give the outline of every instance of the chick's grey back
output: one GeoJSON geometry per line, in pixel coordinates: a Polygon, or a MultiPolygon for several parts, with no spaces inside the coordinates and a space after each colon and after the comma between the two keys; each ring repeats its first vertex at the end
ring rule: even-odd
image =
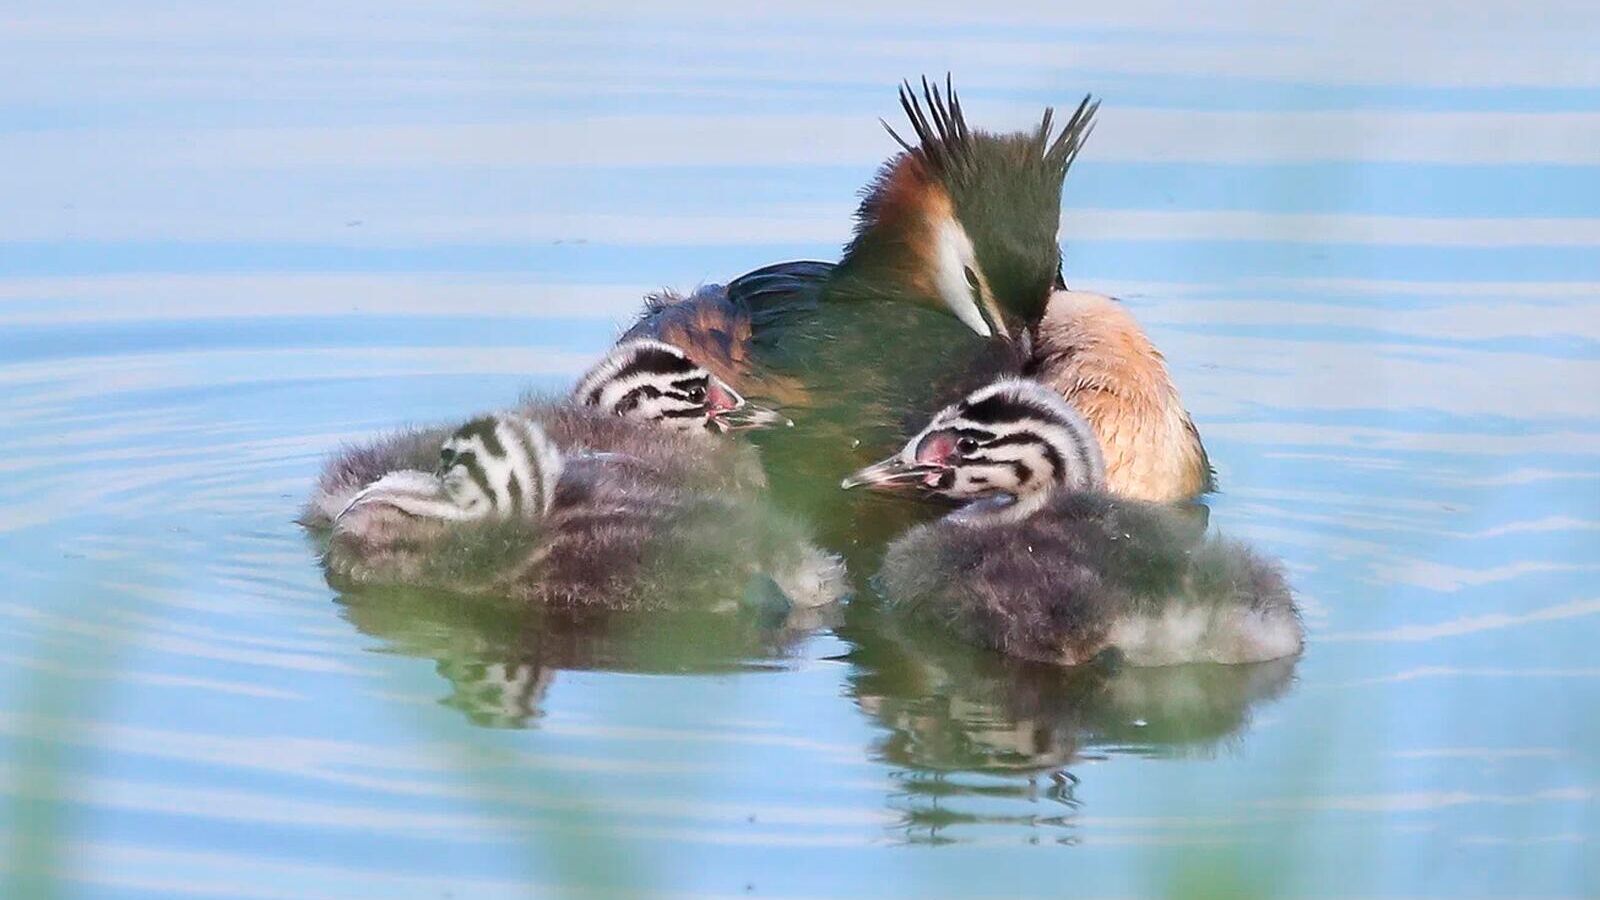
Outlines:
{"type": "Polygon", "coordinates": [[[1068,493],[1055,498],[1041,511],[1018,522],[963,523],[949,518],[916,528],[888,548],[882,572],[883,589],[891,604],[949,627],[965,640],[1020,658],[1059,663],[1084,663],[1107,647],[1118,624],[1132,618],[1154,618],[1182,604],[1269,606],[1286,615],[1294,615],[1289,591],[1278,568],[1239,545],[1204,535],[1204,524],[1171,508],[1092,493],[1068,493]]]}
{"type": "Polygon", "coordinates": [[[759,489],[747,482],[715,483],[671,459],[592,455],[571,461],[558,487],[552,511],[541,523],[537,540],[527,543],[496,580],[502,592],[553,608],[577,610],[597,609],[706,608],[738,600],[752,576],[796,564],[808,545],[799,526],[770,507],[759,489]]]}
{"type": "Polygon", "coordinates": [[[769,575],[793,601],[813,572],[821,572],[826,600],[837,599],[837,579],[798,523],[774,510],[765,498],[764,479],[756,450],[738,441],[657,429],[561,401],[530,397],[515,412],[537,422],[562,454],[563,466],[549,509],[543,516],[442,523],[389,514],[381,529],[334,526],[333,519],[354,494],[390,471],[432,469],[449,428],[404,432],[346,452],[331,461],[307,513],[308,525],[320,514],[332,532],[323,561],[331,582],[338,588],[401,584],[469,594],[493,594],[560,609],[595,610],[702,608],[737,600],[755,575],[769,575]]]}
{"type": "MultiPolygon", "coordinates": [[[[513,411],[538,423],[564,456],[581,458],[586,455],[633,458],[633,464],[650,468],[680,484],[712,490],[751,490],[765,483],[758,457],[747,449],[728,441],[707,441],[694,436],[653,429],[550,395],[530,394],[521,399],[513,411]]],[[[298,521],[314,531],[331,528],[334,520],[360,490],[388,473],[403,470],[433,471],[438,464],[441,447],[454,430],[454,425],[403,429],[365,444],[343,448],[326,463],[298,521]]]]}
{"type": "MultiPolygon", "coordinates": [[[[828,562],[809,542],[800,524],[769,507],[763,491],[750,486],[718,486],[675,464],[678,458],[656,459],[606,451],[569,456],[548,512],[539,517],[488,518],[450,523],[391,516],[380,530],[372,527],[375,514],[343,519],[332,531],[323,563],[335,588],[398,585],[504,598],[566,612],[720,609],[737,605],[754,578],[768,576],[798,606],[809,601],[791,588],[828,562]]],[[[820,603],[836,599],[842,588],[829,585],[820,603]]]]}
{"type": "Polygon", "coordinates": [[[1175,584],[1193,538],[1156,509],[1097,494],[1064,494],[1038,513],[1019,521],[965,522],[950,518],[919,526],[890,545],[884,560],[881,582],[890,604],[951,627],[966,640],[1022,658],[1056,662],[1061,645],[1091,647],[1104,637],[1107,620],[1145,594],[1175,584]]]}

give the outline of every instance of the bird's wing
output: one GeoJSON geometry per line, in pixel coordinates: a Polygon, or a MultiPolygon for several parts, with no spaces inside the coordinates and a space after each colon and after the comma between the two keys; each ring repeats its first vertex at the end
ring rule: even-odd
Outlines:
{"type": "Polygon", "coordinates": [[[784,326],[799,317],[815,311],[821,298],[823,287],[835,268],[834,264],[814,261],[794,261],[770,265],[747,273],[729,283],[726,290],[730,302],[750,315],[753,333],[763,344],[775,341],[784,326]]]}
{"type": "Polygon", "coordinates": [[[649,298],[639,320],[623,336],[623,340],[647,337],[673,344],[721,378],[751,395],[784,402],[796,386],[785,384],[762,358],[781,345],[787,327],[816,310],[833,264],[810,261],[796,261],[767,266],[742,275],[725,285],[705,285],[687,297],[666,293],[649,298]]]}

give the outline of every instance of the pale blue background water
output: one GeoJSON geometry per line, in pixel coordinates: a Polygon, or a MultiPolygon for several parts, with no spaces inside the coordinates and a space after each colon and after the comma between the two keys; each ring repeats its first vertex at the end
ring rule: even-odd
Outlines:
{"type": "Polygon", "coordinates": [[[10,3],[0,5],[0,559],[0,818],[11,894],[57,885],[69,896],[484,896],[587,887],[733,895],[1179,893],[1219,881],[1277,894],[1572,895],[1600,892],[1596,791],[1600,789],[1600,399],[1600,27],[1589,3],[1238,5],[1208,12],[1174,2],[987,7],[935,2],[878,11],[844,3],[584,9],[495,3],[10,3]],[[1069,281],[1124,296],[1166,352],[1221,471],[1213,522],[1285,558],[1306,608],[1311,643],[1288,688],[1225,717],[1231,725],[1175,745],[1137,737],[1146,720],[1115,705],[1095,722],[1011,712],[1015,689],[954,675],[924,698],[960,708],[900,718],[872,693],[875,664],[824,628],[762,665],[696,676],[586,669],[555,672],[525,729],[481,729],[451,705],[444,672],[488,634],[412,611],[381,625],[334,601],[290,517],[325,452],[396,422],[452,418],[567,379],[606,343],[646,289],[724,279],[770,260],[837,257],[857,190],[892,147],[875,118],[896,118],[896,80],[949,69],[974,122],[1012,129],[1091,90],[1105,99],[1100,126],[1068,184],[1063,225],[1069,281]],[[1041,730],[1064,736],[1071,795],[1001,770],[930,774],[903,739],[952,721],[996,725],[978,745],[1006,749],[1041,730]]]}

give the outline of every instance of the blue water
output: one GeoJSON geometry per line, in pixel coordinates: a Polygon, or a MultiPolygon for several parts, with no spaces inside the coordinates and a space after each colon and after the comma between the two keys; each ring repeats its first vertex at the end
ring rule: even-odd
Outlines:
{"type": "Polygon", "coordinates": [[[1197,12],[1177,3],[986,10],[938,3],[885,12],[811,3],[753,10],[357,2],[0,5],[0,422],[0,823],[6,896],[431,897],[655,892],[701,895],[1575,895],[1600,893],[1600,591],[1600,66],[1595,15],[1577,5],[1366,5],[1197,12]],[[337,597],[291,518],[326,453],[396,423],[453,419],[568,380],[611,340],[647,290],[725,279],[768,261],[837,257],[858,189],[893,147],[875,119],[897,117],[896,81],[952,69],[970,119],[994,129],[1020,128],[1092,90],[1105,100],[1100,125],[1067,184],[1062,233],[1071,284],[1123,296],[1165,352],[1221,473],[1211,521],[1285,560],[1306,612],[1309,648],[1298,663],[1243,672],[1151,673],[1097,687],[882,628],[872,640],[830,621],[705,647],[666,626],[571,642],[468,609],[337,597]]]}

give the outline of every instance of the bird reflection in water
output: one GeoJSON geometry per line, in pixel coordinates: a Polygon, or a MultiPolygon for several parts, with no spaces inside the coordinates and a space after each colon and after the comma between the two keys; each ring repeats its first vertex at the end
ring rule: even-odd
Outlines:
{"type": "Polygon", "coordinates": [[[1066,668],[1018,660],[956,642],[941,632],[879,613],[867,614],[858,603],[847,631],[856,637],[849,688],[857,706],[885,731],[872,750],[877,759],[894,767],[895,788],[887,801],[900,815],[901,838],[913,842],[947,843],[958,840],[966,826],[1011,826],[1045,830],[1034,838],[1071,843],[1078,809],[1076,764],[1128,753],[1148,757],[1188,757],[1214,754],[1247,731],[1255,710],[1283,695],[1293,683],[1296,657],[1245,665],[1207,664],[1148,668],[1099,664],[1066,668]]]}
{"type": "Polygon", "coordinates": [[[345,617],[363,633],[382,641],[386,652],[435,660],[438,674],[449,683],[449,692],[439,701],[480,726],[517,729],[535,726],[545,695],[562,670],[688,675],[781,669],[793,664],[809,636],[832,624],[838,607],[796,608],[780,602],[781,596],[764,596],[759,586],[748,589],[737,611],[635,612],[577,615],[546,612],[524,605],[404,588],[372,589],[345,593],[339,598],[345,617]]]}

